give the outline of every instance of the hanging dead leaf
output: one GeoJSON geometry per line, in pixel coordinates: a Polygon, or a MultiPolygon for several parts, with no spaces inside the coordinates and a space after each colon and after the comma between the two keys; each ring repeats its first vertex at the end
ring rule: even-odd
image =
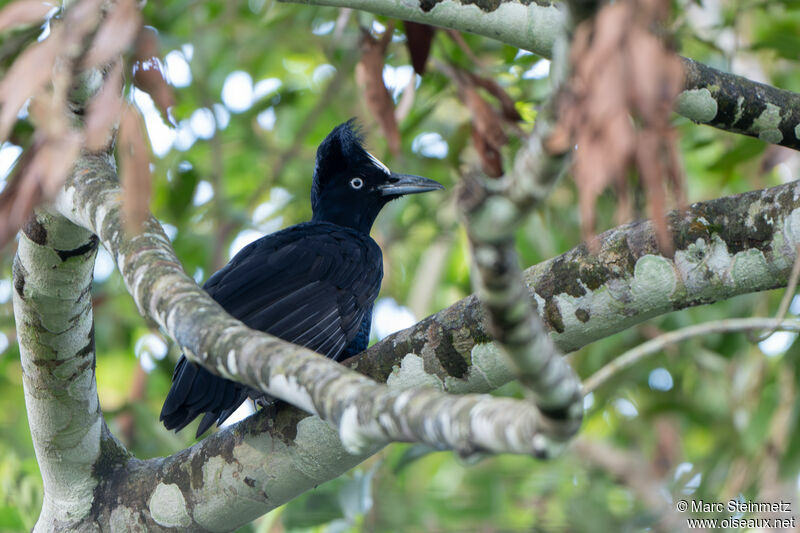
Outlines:
{"type": "Polygon", "coordinates": [[[99,28],[95,35],[90,48],[82,63],[84,69],[103,66],[109,63],[129,48],[139,32],[141,27],[141,14],[134,0],[119,0],[101,23],[99,28]]]}
{"type": "Polygon", "coordinates": [[[514,100],[508,94],[497,82],[492,79],[483,77],[473,73],[468,73],[474,84],[484,89],[494,96],[499,101],[503,117],[510,121],[515,122],[521,121],[522,117],[517,110],[514,100]]]}
{"type": "Polygon", "coordinates": [[[474,83],[477,77],[461,68],[454,65],[439,64],[436,66],[446,74],[456,83],[461,101],[470,111],[472,119],[472,135],[473,143],[481,159],[482,168],[488,177],[500,177],[503,173],[500,150],[508,141],[500,116],[479,93],[474,83]]]}
{"type": "Polygon", "coordinates": [[[662,251],[670,254],[672,245],[665,217],[666,209],[665,187],[675,202],[684,205],[683,179],[674,132],[670,120],[673,103],[683,84],[680,60],[651,31],[662,23],[668,8],[667,0],[624,0],[603,7],[594,19],[582,23],[575,31],[570,53],[572,72],[558,99],[558,123],[546,146],[556,154],[578,145],[573,170],[578,189],[584,239],[591,244],[594,231],[594,203],[608,185],[624,196],[619,209],[629,209],[630,204],[623,192],[627,186],[627,169],[634,166],[638,171],[662,251]]]}
{"type": "Polygon", "coordinates": [[[796,151],[782,146],[772,144],[768,146],[763,155],[759,167],[759,174],[763,175],[771,171],[772,169],[798,154],[796,151]]]}
{"type": "Polygon", "coordinates": [[[34,208],[46,199],[52,198],[58,190],[71,169],[73,164],[79,153],[80,143],[80,134],[73,130],[57,138],[38,139],[25,151],[16,165],[8,184],[0,194],[0,245],[7,243],[16,233],[32,213],[34,208]]]}
{"type": "Polygon", "coordinates": [[[109,147],[113,139],[113,131],[119,120],[122,109],[122,87],[123,81],[121,60],[115,63],[113,67],[105,76],[105,82],[102,88],[89,104],[86,114],[85,124],[86,144],[87,150],[96,151],[109,147]]]}
{"type": "Polygon", "coordinates": [[[38,24],[42,22],[50,11],[56,7],[54,3],[41,0],[18,0],[7,5],[0,10],[0,32],[18,26],[38,24]]]}
{"type": "Polygon", "coordinates": [[[401,138],[394,112],[394,103],[383,81],[384,56],[393,32],[393,23],[390,21],[380,39],[376,39],[370,35],[368,31],[363,31],[361,46],[362,56],[356,67],[356,76],[357,82],[364,92],[365,102],[370,112],[378,121],[391,152],[396,155],[400,153],[401,138]]]}
{"type": "Polygon", "coordinates": [[[136,41],[135,62],[133,68],[133,81],[135,86],[149,94],[160,111],[164,119],[170,123],[173,122],[168,111],[176,102],[173,90],[167,81],[161,67],[159,48],[159,41],[157,35],[153,29],[146,27],[142,27],[136,41]]]}
{"type": "Polygon", "coordinates": [[[397,123],[402,122],[408,115],[413,107],[416,94],[416,77],[412,76],[404,89],[395,109],[395,118],[397,123]]]}
{"type": "Polygon", "coordinates": [[[403,21],[406,38],[406,43],[415,73],[421,76],[424,74],[435,30],[432,26],[408,21],[403,21]]]}
{"type": "Polygon", "coordinates": [[[461,86],[461,94],[464,103],[471,112],[473,127],[486,141],[490,145],[497,149],[499,149],[507,143],[508,139],[503,129],[502,124],[498,115],[492,108],[474,88],[468,85],[461,86]]]}
{"type": "Polygon", "coordinates": [[[57,27],[52,30],[49,38],[31,45],[19,55],[0,82],[0,142],[6,140],[20,110],[27,100],[42,89],[51,78],[54,64],[60,50],[60,38],[63,31],[63,27],[57,27]]]}
{"type": "Polygon", "coordinates": [[[485,137],[473,126],[471,133],[473,144],[480,157],[482,170],[486,176],[493,178],[498,178],[503,175],[502,158],[500,151],[496,147],[489,143],[485,137]]]}
{"type": "Polygon", "coordinates": [[[139,233],[143,223],[149,215],[149,203],[151,190],[150,155],[145,138],[145,132],[142,118],[133,106],[125,103],[121,117],[117,150],[119,157],[123,191],[123,212],[127,231],[134,233],[139,233]]]}

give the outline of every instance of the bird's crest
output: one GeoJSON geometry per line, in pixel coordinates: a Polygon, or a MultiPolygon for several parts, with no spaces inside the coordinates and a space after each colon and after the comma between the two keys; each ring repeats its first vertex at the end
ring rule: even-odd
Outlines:
{"type": "Polygon", "coordinates": [[[386,173],[390,173],[389,168],[364,148],[362,131],[355,118],[349,120],[335,127],[318,147],[314,177],[315,184],[323,185],[326,179],[350,168],[357,168],[361,165],[372,164],[386,173]]]}

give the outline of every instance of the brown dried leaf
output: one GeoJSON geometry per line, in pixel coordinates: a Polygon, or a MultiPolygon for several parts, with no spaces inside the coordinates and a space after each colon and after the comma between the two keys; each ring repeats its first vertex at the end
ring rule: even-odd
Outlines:
{"type": "Polygon", "coordinates": [[[487,142],[497,150],[508,143],[508,139],[502,127],[502,124],[498,115],[473,87],[465,84],[461,88],[461,93],[464,103],[471,112],[473,120],[473,126],[487,142]]]}
{"type": "Polygon", "coordinates": [[[16,166],[8,185],[0,195],[0,245],[4,244],[15,234],[28,218],[36,206],[46,199],[51,199],[60,188],[64,180],[71,170],[75,160],[79,154],[80,136],[78,132],[72,130],[62,136],[36,140],[32,146],[25,151],[16,166]]]}
{"type": "Polygon", "coordinates": [[[44,20],[47,14],[55,7],[54,3],[48,2],[41,0],[18,0],[7,5],[0,10],[0,32],[16,26],[37,24],[44,20]]]}
{"type": "Polygon", "coordinates": [[[779,145],[770,144],[763,154],[759,168],[759,174],[763,175],[769,172],[774,168],[787,160],[792,156],[796,155],[796,151],[779,145]]]}
{"type": "Polygon", "coordinates": [[[49,38],[31,45],[16,59],[0,83],[0,142],[6,139],[16,119],[19,112],[26,100],[41,90],[51,78],[54,64],[60,49],[60,38],[62,27],[57,27],[52,30],[49,38]]]}
{"type": "Polygon", "coordinates": [[[588,20],[576,29],[570,53],[572,72],[568,85],[559,97],[559,120],[554,137],[548,140],[548,149],[561,150],[574,144],[578,146],[574,167],[574,173],[580,196],[583,237],[590,242],[593,232],[594,205],[597,197],[607,186],[612,186],[623,199],[618,208],[625,211],[630,204],[626,194],[628,168],[634,165],[639,174],[662,251],[669,254],[672,244],[664,215],[666,211],[665,185],[675,201],[684,203],[683,180],[674,131],[669,120],[674,101],[681,88],[683,74],[680,61],[651,31],[662,21],[668,7],[666,0],[623,0],[602,8],[594,20],[588,20]]]}
{"type": "Polygon", "coordinates": [[[135,0],[119,0],[113,9],[102,22],[94,38],[88,53],[84,58],[82,65],[84,69],[103,66],[109,63],[128,48],[134,40],[141,27],[141,16],[135,0]]]}
{"type": "Polygon", "coordinates": [[[402,122],[408,115],[413,107],[416,93],[416,80],[414,76],[412,76],[402,93],[395,110],[395,118],[398,123],[402,122]]]}
{"type": "Polygon", "coordinates": [[[501,154],[497,148],[491,145],[481,133],[473,126],[471,133],[474,146],[480,157],[482,170],[486,176],[493,178],[500,178],[503,174],[502,159],[501,154]]]}
{"type": "Polygon", "coordinates": [[[123,211],[126,229],[134,234],[140,232],[143,223],[149,215],[149,203],[151,190],[150,159],[149,151],[145,138],[145,132],[141,117],[134,107],[125,103],[120,120],[119,139],[117,148],[120,160],[122,184],[124,193],[123,200],[123,211]]]}
{"type": "Polygon", "coordinates": [[[432,26],[408,21],[404,21],[404,28],[407,39],[406,42],[414,71],[421,76],[424,74],[435,30],[432,26]]]}
{"type": "Polygon", "coordinates": [[[122,62],[118,60],[108,73],[104,85],[90,103],[86,113],[85,128],[87,149],[91,151],[97,151],[108,147],[113,140],[113,131],[120,118],[123,103],[122,94],[123,77],[122,72],[122,62]]]}
{"type": "Polygon", "coordinates": [[[499,177],[503,175],[502,161],[500,149],[509,141],[503,129],[500,117],[473,85],[478,77],[456,66],[446,65],[440,66],[458,86],[460,98],[466,107],[470,110],[472,118],[472,135],[473,143],[481,159],[482,167],[486,175],[490,177],[499,177]]]}
{"type": "Polygon", "coordinates": [[[496,98],[500,102],[502,114],[506,119],[513,122],[517,122],[523,119],[517,110],[514,101],[502,87],[492,79],[482,77],[470,72],[470,77],[475,84],[485,89],[496,98]]]}
{"type": "Polygon", "coordinates": [[[143,27],[139,33],[136,42],[135,62],[133,69],[133,84],[150,95],[166,121],[172,122],[168,109],[177,103],[172,88],[167,82],[161,67],[159,51],[159,43],[157,35],[151,28],[143,27]]]}
{"type": "Polygon", "coordinates": [[[393,23],[389,23],[380,40],[376,40],[367,31],[363,32],[361,47],[362,53],[361,59],[356,67],[356,78],[364,93],[366,104],[372,115],[375,116],[387,141],[390,151],[396,155],[400,153],[401,138],[394,112],[394,103],[383,82],[384,55],[393,31],[393,23]]]}

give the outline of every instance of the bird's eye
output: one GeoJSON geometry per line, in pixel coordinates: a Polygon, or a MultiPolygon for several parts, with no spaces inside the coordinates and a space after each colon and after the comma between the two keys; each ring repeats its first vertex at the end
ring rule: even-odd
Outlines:
{"type": "Polygon", "coordinates": [[[362,188],[364,184],[363,180],[359,177],[355,177],[350,180],[350,185],[352,188],[357,190],[362,188]]]}

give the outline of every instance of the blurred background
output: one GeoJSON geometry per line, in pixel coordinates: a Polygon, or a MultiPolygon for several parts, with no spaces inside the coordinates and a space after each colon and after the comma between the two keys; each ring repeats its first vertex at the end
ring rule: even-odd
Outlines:
{"type": "MultiPolygon", "coordinates": [[[[470,294],[469,254],[452,197],[461,168],[482,161],[470,135],[474,118],[451,75],[453,67],[495,81],[511,99],[520,119],[503,125],[509,140],[500,152],[506,165],[533,125],[537,105],[549,94],[549,60],[480,36],[434,32],[426,72],[416,74],[402,22],[393,30],[380,73],[396,109],[402,109],[397,154],[376,120],[356,74],[365,32],[378,39],[390,24],[385,18],[353,11],[250,0],[246,2],[173,0],[145,4],[144,20],[158,40],[159,64],[174,93],[174,105],[167,116],[149,94],[127,83],[126,96],[141,111],[152,151],[152,210],[163,225],[188,274],[201,283],[246,244],[263,235],[310,218],[309,194],[316,146],[334,126],[355,115],[363,124],[368,148],[394,170],[435,178],[449,188],[444,194],[413,196],[391,204],[379,218],[372,235],[385,251],[385,282],[374,313],[373,340],[408,326],[470,294]]],[[[776,488],[784,499],[794,499],[800,484],[800,432],[795,431],[800,406],[797,395],[799,350],[794,334],[778,333],[756,345],[740,334],[711,335],[678,345],[633,367],[587,397],[581,449],[546,464],[526,457],[500,456],[467,466],[450,453],[433,453],[421,446],[392,445],[351,472],[273,511],[240,531],[644,531],[659,521],[647,488],[716,502],[738,497],[753,500],[776,488]],[[591,457],[611,445],[623,460],[615,465],[591,457]],[[619,465],[647,465],[634,476],[619,465]]],[[[138,458],[168,455],[192,444],[193,426],[176,435],[163,429],[157,420],[178,352],[140,317],[108,253],[101,249],[94,271],[98,395],[109,426],[138,458]]],[[[715,67],[800,92],[800,1],[678,0],[668,27],[681,54],[715,67]]],[[[41,506],[42,487],[27,424],[11,302],[11,267],[15,246],[12,242],[0,253],[0,531],[30,530],[41,506]]],[[[690,203],[795,180],[800,164],[797,153],[676,118],[690,203]]],[[[717,318],[773,315],[782,293],[748,295],[662,317],[586,347],[569,358],[584,379],[623,351],[665,331],[717,318]]],[[[559,184],[545,207],[527,219],[516,240],[525,267],[581,244],[576,187],[569,177],[559,184]]],[[[10,142],[0,145],[0,189],[4,185],[30,133],[23,113],[10,142]]],[[[615,227],[615,197],[610,191],[598,199],[596,229],[615,227]]],[[[639,218],[646,213],[642,193],[631,179],[633,203],[639,218]]],[[[518,396],[521,389],[512,382],[495,394],[518,396]]],[[[43,40],[50,28],[22,29],[43,40]]],[[[0,48],[18,33],[0,34],[0,48]]],[[[800,301],[789,312],[800,314],[800,301]]]]}

